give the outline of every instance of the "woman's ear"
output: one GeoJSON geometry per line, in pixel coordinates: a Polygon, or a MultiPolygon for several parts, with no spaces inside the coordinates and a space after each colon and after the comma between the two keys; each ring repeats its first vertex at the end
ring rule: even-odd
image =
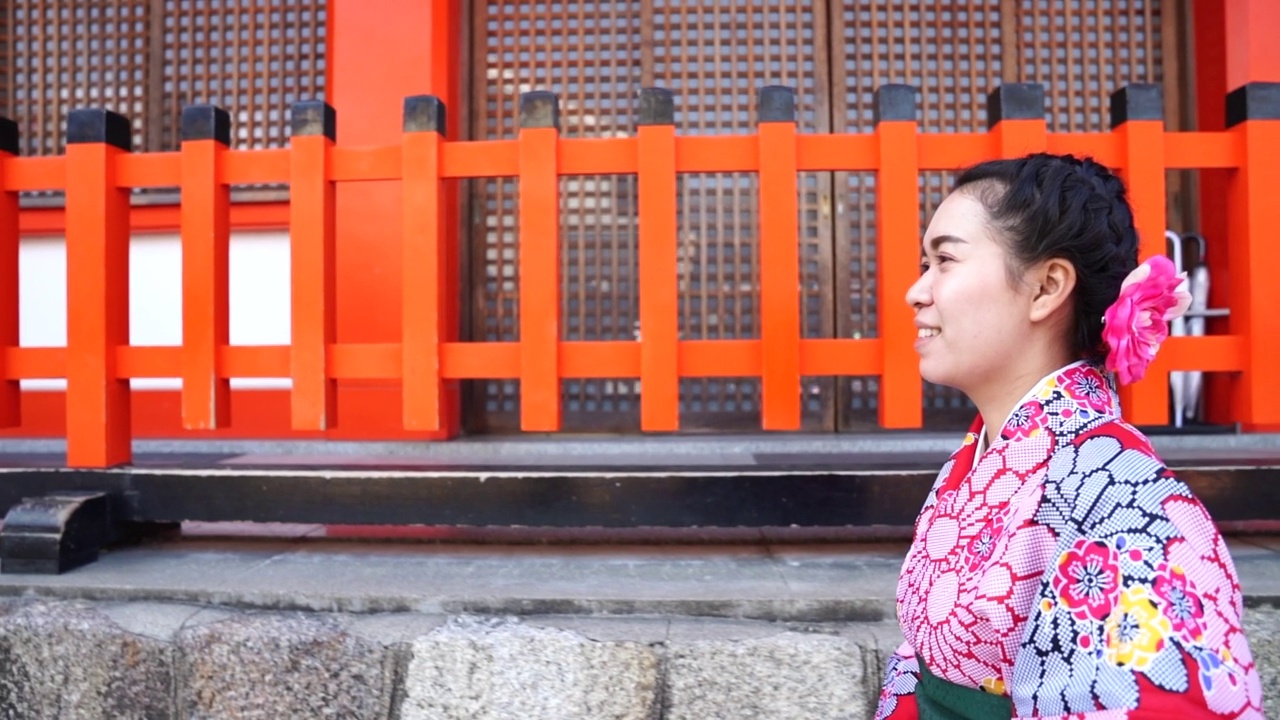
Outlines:
{"type": "Polygon", "coordinates": [[[1033,271],[1029,279],[1035,289],[1030,309],[1030,320],[1036,323],[1051,317],[1061,308],[1066,307],[1077,280],[1076,270],[1073,264],[1061,258],[1052,258],[1038,265],[1033,271]]]}

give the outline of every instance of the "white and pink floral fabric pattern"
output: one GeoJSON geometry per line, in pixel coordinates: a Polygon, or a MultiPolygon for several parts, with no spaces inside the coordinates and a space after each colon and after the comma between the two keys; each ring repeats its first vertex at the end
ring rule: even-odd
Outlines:
{"type": "Polygon", "coordinates": [[[1222,538],[1198,500],[1158,459],[1145,437],[1121,420],[1114,387],[1099,370],[1082,361],[1048,376],[1011,414],[997,441],[977,458],[981,417],[942,471],[919,517],[897,591],[899,620],[907,640],[889,667],[876,718],[915,718],[916,658],[943,680],[1011,697],[1015,717],[1070,718],[1263,718],[1260,680],[1241,627],[1242,598],[1235,570],[1222,538]]]}

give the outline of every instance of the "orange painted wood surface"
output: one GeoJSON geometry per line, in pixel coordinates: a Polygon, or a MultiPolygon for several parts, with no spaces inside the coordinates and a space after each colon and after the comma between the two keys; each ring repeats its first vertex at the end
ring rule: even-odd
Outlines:
{"type": "MultiPolygon", "coordinates": [[[[884,367],[883,339],[801,339],[800,344],[800,373],[806,376],[837,375],[861,376],[882,374],[884,367]]],[[[760,340],[682,340],[675,345],[679,377],[731,377],[760,374],[760,340]]],[[[561,377],[642,377],[643,344],[630,341],[570,341],[562,343],[558,372],[561,377]]],[[[1242,336],[1169,337],[1152,366],[1152,371],[1199,370],[1222,372],[1242,371],[1245,366],[1246,344],[1242,336]]],[[[454,342],[441,345],[441,376],[450,379],[516,379],[520,377],[520,348],[516,342],[454,342]]],[[[330,373],[334,379],[395,379],[401,377],[403,347],[398,344],[344,344],[331,346],[326,356],[330,373]]],[[[217,351],[218,378],[288,378],[290,366],[290,346],[222,346],[217,351]]],[[[180,375],[183,354],[181,346],[125,346],[116,350],[117,374],[123,378],[168,378],[180,375]]],[[[66,372],[67,348],[58,347],[9,348],[4,355],[5,377],[12,380],[63,378],[66,372]]]]}
{"type": "Polygon", "coordinates": [[[129,344],[129,189],[118,185],[115,171],[117,158],[125,151],[102,143],[75,143],[66,148],[67,175],[66,202],[68,221],[66,231],[67,299],[67,349],[65,367],[67,386],[67,464],[74,467],[108,467],[131,461],[130,387],[117,371],[116,348],[129,344]]]}
{"type": "MultiPolygon", "coordinates": [[[[1122,149],[1118,172],[1125,183],[1139,239],[1140,261],[1166,252],[1166,195],[1163,120],[1131,120],[1112,130],[1122,149]]],[[[1159,425],[1168,423],[1169,373],[1151,371],[1141,381],[1121,388],[1122,406],[1126,419],[1138,425],[1159,425]]]]}
{"type": "Polygon", "coordinates": [[[333,141],[321,134],[291,138],[290,269],[292,315],[290,373],[293,382],[292,405],[292,424],[295,429],[322,431],[334,426],[336,420],[335,387],[328,365],[328,349],[335,341],[334,186],[330,176],[329,159],[333,141]]]}
{"type": "Polygon", "coordinates": [[[674,125],[648,125],[637,129],[638,201],[638,278],[642,291],[639,298],[641,407],[640,422],[642,431],[675,431],[679,429],[679,315],[677,208],[676,137],[674,125]]]}
{"type": "Polygon", "coordinates": [[[1019,119],[1015,120],[1005,120],[996,124],[990,133],[994,142],[992,158],[1013,158],[1028,154],[1047,151],[1048,147],[1047,125],[1045,119],[1019,119]]]}
{"type": "Polygon", "coordinates": [[[213,139],[183,141],[181,155],[182,202],[180,209],[182,256],[182,315],[183,349],[181,360],[184,427],[194,430],[212,429],[225,426],[229,421],[230,383],[217,375],[217,349],[229,344],[229,264],[230,210],[229,187],[217,179],[228,147],[213,139]]]}
{"type": "Polygon", "coordinates": [[[1272,260],[1277,248],[1276,221],[1277,192],[1280,188],[1280,120],[1245,120],[1227,131],[1237,136],[1243,149],[1242,166],[1231,175],[1227,184],[1227,216],[1229,220],[1229,249],[1232,272],[1227,294],[1231,314],[1227,322],[1231,333],[1245,338],[1244,372],[1234,380],[1233,407],[1235,419],[1247,427],[1270,426],[1280,423],[1280,386],[1275,377],[1280,357],[1280,322],[1276,319],[1280,305],[1280,284],[1274,276],[1272,260]]]}
{"type": "MultiPolygon", "coordinates": [[[[402,309],[404,297],[405,194],[400,172],[403,143],[403,102],[406,97],[431,94],[441,100],[449,112],[446,138],[456,139],[465,127],[465,105],[459,93],[460,59],[466,57],[462,29],[465,25],[459,0],[330,0],[327,5],[331,33],[327,38],[327,72],[326,99],[335,109],[338,123],[332,170],[336,183],[335,291],[339,299],[334,308],[338,343],[400,343],[406,324],[402,309]]],[[[442,289],[443,313],[450,320],[440,327],[444,339],[455,339],[459,321],[459,183],[445,182],[440,202],[444,225],[441,240],[447,286],[442,289]]],[[[460,412],[456,383],[446,383],[440,392],[444,425],[439,432],[415,431],[419,436],[443,439],[458,433],[460,412]]],[[[338,425],[364,422],[360,415],[350,415],[341,402],[337,405],[338,425]]],[[[398,401],[386,409],[397,425],[404,423],[404,409],[398,401]]],[[[398,377],[384,382],[386,391],[400,398],[405,394],[398,377]]]]}
{"type": "Polygon", "coordinates": [[[443,379],[440,366],[440,350],[446,318],[444,290],[448,285],[444,235],[447,230],[442,210],[443,186],[440,174],[441,151],[445,141],[438,132],[414,132],[403,135],[403,190],[402,323],[402,410],[405,428],[413,430],[439,431],[447,427],[443,414],[443,379]]]}
{"type": "MultiPolygon", "coordinates": [[[[17,192],[0,190],[0,353],[6,348],[18,347],[19,342],[19,204],[17,192]]],[[[16,380],[8,379],[9,361],[6,352],[0,355],[0,428],[8,428],[20,425],[21,419],[20,385],[16,380]]],[[[6,151],[0,151],[0,187],[3,187],[4,173],[7,167],[3,162],[14,156],[6,151]]]]}
{"type": "MultiPolygon", "coordinates": [[[[1102,163],[1120,166],[1124,142],[1114,133],[1047,133],[1039,120],[1005,120],[989,133],[923,133],[916,136],[920,170],[952,170],[995,157],[1014,156],[1037,150],[1090,155],[1102,163]]],[[[757,172],[760,167],[757,136],[676,136],[678,173],[757,172]]],[[[873,134],[832,134],[798,136],[796,165],[799,171],[876,170],[880,162],[880,148],[873,134]]],[[[562,138],[555,154],[560,174],[636,174],[640,164],[636,137],[562,138]]],[[[519,140],[450,142],[442,149],[441,174],[443,178],[512,177],[519,175],[519,140]]],[[[1240,164],[1240,140],[1229,132],[1169,132],[1163,137],[1167,168],[1234,168],[1240,164]]],[[[336,146],[331,150],[331,178],[337,182],[364,182],[401,179],[403,146],[396,145],[336,146]]],[[[229,149],[219,167],[218,182],[229,185],[272,184],[288,183],[292,174],[288,149],[229,149]]],[[[0,158],[0,191],[60,190],[66,186],[66,156],[0,158]]],[[[182,161],[180,153],[157,153],[155,159],[147,154],[127,154],[117,158],[117,182],[126,187],[168,187],[181,185],[182,161]]]]}
{"type": "MultiPolygon", "coordinates": [[[[236,230],[280,230],[289,227],[289,207],[287,202],[237,202],[230,206],[229,225],[236,230]]],[[[130,213],[130,230],[135,233],[156,233],[181,232],[181,205],[147,205],[132,207],[130,213]]],[[[25,208],[19,210],[19,232],[22,237],[56,236],[66,234],[66,208],[55,207],[51,208],[25,208]]]]}
{"type": "Polygon", "coordinates": [[[913,122],[883,122],[870,134],[797,135],[791,123],[767,123],[743,136],[680,136],[669,126],[644,126],[633,138],[562,139],[554,128],[524,129],[517,140],[460,142],[432,133],[406,133],[393,145],[339,146],[322,136],[295,137],[287,150],[226,150],[209,141],[191,141],[180,152],[138,156],[100,145],[75,145],[58,158],[0,158],[0,280],[15,274],[17,235],[65,232],[68,238],[68,348],[17,348],[15,297],[0,296],[0,425],[16,425],[0,435],[42,434],[61,422],[73,465],[102,466],[127,462],[133,432],[177,432],[194,438],[246,432],[276,437],[448,437],[458,414],[448,395],[459,379],[519,379],[523,428],[534,432],[560,429],[560,384],[564,378],[640,378],[642,430],[677,431],[681,377],[761,377],[765,430],[800,427],[801,376],[880,376],[882,426],[920,427],[921,395],[910,310],[902,300],[916,272],[919,250],[918,172],[1041,150],[1088,153],[1120,169],[1129,184],[1145,257],[1160,251],[1164,213],[1164,175],[1172,167],[1226,168],[1232,177],[1226,200],[1231,218],[1228,335],[1170,339],[1144,382],[1125,391],[1129,417],[1141,424],[1165,422],[1168,371],[1195,370],[1235,374],[1231,413],[1255,428],[1279,424],[1277,389],[1260,378],[1280,349],[1267,310],[1280,303],[1276,285],[1262,277],[1280,148],[1275,121],[1251,121],[1224,132],[1165,133],[1158,122],[1132,121],[1109,133],[1048,133],[1043,120],[1011,120],[986,133],[921,135],[913,122]],[[733,340],[681,340],[678,322],[676,190],[680,173],[751,171],[760,174],[761,337],[733,340]],[[641,337],[635,341],[564,341],[560,329],[559,177],[583,173],[638,175],[641,337]],[[874,339],[801,338],[796,193],[799,172],[866,169],[877,172],[878,337],[874,339]],[[519,342],[461,342],[456,339],[457,242],[448,223],[450,177],[513,176],[520,182],[519,342]],[[398,184],[395,332],[337,333],[336,184],[369,182],[398,184]],[[233,227],[266,227],[288,224],[292,246],[292,345],[272,347],[230,346],[228,338],[226,252],[233,227]],[[180,347],[128,346],[128,234],[131,229],[177,229],[183,241],[184,341],[180,347]],[[176,425],[130,421],[130,378],[181,378],[176,425]],[[231,204],[230,182],[290,182],[290,203],[231,204]],[[130,208],[127,187],[182,186],[182,205],[130,208]],[[68,379],[65,412],[48,411],[50,393],[17,392],[18,379],[68,379]],[[66,209],[16,209],[17,190],[65,189],[66,209]],[[276,430],[235,418],[248,396],[272,399],[276,430]],[[229,378],[288,378],[292,391],[230,391],[229,378]],[[355,425],[336,423],[339,398],[359,396],[348,416],[355,425]],[[31,418],[16,413],[46,407],[31,418]]]}
{"type": "Polygon", "coordinates": [[[908,289],[918,276],[921,232],[919,203],[917,126],[914,122],[886,121],[877,125],[876,134],[880,147],[880,165],[877,178],[876,217],[879,335],[883,344],[884,361],[881,373],[878,408],[880,425],[886,428],[919,428],[922,421],[922,384],[914,344],[916,336],[913,310],[905,301],[908,289]]]}
{"type": "Polygon", "coordinates": [[[559,431],[561,420],[560,376],[558,372],[560,348],[560,289],[559,188],[557,158],[558,131],[554,128],[532,128],[520,130],[519,219],[519,319],[521,428],[526,431],[559,431]]]}
{"type": "Polygon", "coordinates": [[[801,337],[800,264],[799,260],[796,123],[769,122],[760,124],[758,131],[760,164],[758,190],[761,324],[762,382],[762,427],[767,430],[799,430],[801,425],[800,341],[801,337]]]}

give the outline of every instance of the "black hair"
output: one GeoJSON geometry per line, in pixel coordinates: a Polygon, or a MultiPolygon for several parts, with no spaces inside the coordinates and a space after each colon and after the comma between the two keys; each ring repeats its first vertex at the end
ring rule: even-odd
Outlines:
{"type": "Polygon", "coordinates": [[[1088,158],[1040,153],[1019,158],[984,162],[963,171],[954,189],[963,190],[982,204],[1003,239],[1010,258],[1011,277],[1018,277],[1029,267],[1049,259],[1065,259],[1075,267],[1077,278],[1074,291],[1073,350],[1079,357],[1101,363],[1107,350],[1101,336],[1103,312],[1118,298],[1123,280],[1138,264],[1138,239],[1132,211],[1123,182],[1105,167],[1088,158]]]}

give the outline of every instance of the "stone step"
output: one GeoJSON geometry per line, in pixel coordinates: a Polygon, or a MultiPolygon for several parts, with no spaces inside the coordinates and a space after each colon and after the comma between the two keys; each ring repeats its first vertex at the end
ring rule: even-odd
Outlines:
{"type": "MultiPolygon", "coordinates": [[[[800,623],[645,617],[479,617],[411,613],[359,615],[253,612],[168,603],[93,603],[81,601],[0,600],[0,655],[6,663],[0,678],[0,715],[30,720],[65,719],[266,718],[292,720],[334,717],[376,720],[504,720],[523,718],[654,720],[704,720],[708,718],[847,720],[869,718],[875,710],[885,659],[902,640],[897,628],[888,623],[800,623]]],[[[1246,612],[1246,628],[1263,677],[1265,698],[1280,693],[1280,610],[1253,607],[1246,612]]]]}

